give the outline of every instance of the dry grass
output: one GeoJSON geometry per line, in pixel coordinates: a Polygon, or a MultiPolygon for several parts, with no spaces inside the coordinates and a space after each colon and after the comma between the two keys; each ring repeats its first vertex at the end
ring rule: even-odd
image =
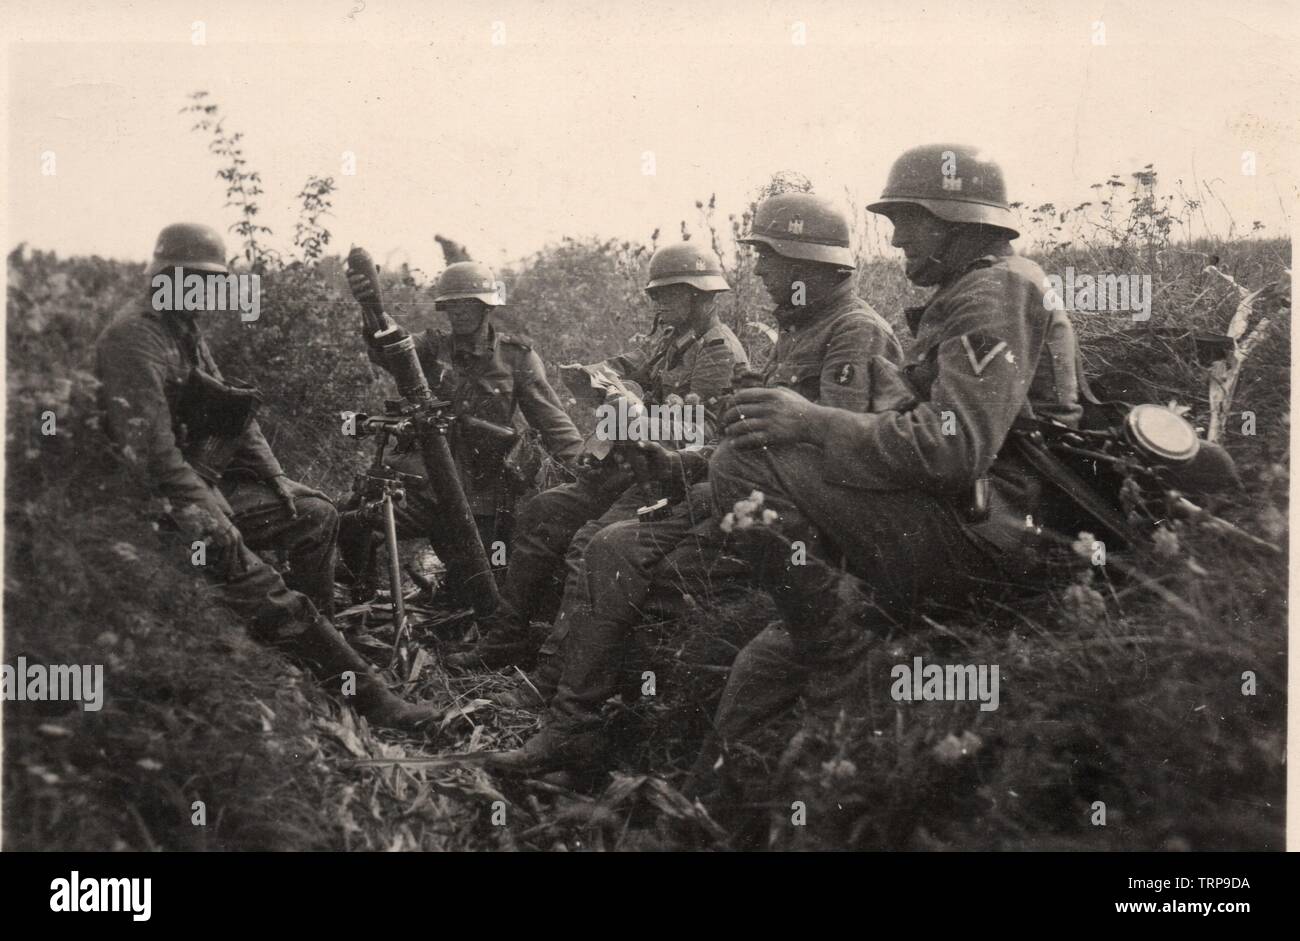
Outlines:
{"type": "MultiPolygon", "coordinates": [[[[880,645],[874,681],[852,711],[817,714],[800,709],[770,727],[735,761],[707,813],[676,790],[699,748],[731,658],[774,614],[761,595],[669,612],[644,626],[636,662],[656,670],[660,695],[609,703],[613,773],[569,786],[499,778],[444,757],[516,746],[537,729],[537,716],[492,705],[487,695],[516,681],[497,674],[452,677],[438,666],[436,651],[465,630],[435,610],[417,610],[417,632],[432,652],[408,693],[452,708],[452,717],[427,741],[375,732],[316,690],[296,667],[251,642],[232,618],[212,608],[170,536],[153,528],[148,498],[117,469],[92,422],[89,351],[107,315],[138,288],[141,266],[20,252],[10,257],[5,623],[6,663],[21,653],[41,661],[106,663],[109,700],[102,713],[5,709],[5,848],[318,849],[1000,848],[1213,849],[1282,847],[1286,561],[1256,556],[1212,534],[1181,526],[1172,555],[1140,549],[1122,562],[1167,592],[1164,598],[1118,573],[1060,585],[944,623],[921,622],[880,645]],[[1002,707],[992,714],[954,703],[896,704],[888,696],[888,667],[911,657],[1002,665],[1002,707]],[[59,414],[59,436],[40,437],[34,417],[47,407],[59,414]],[[207,802],[207,827],[191,825],[192,801],[207,802]],[[808,806],[807,826],[791,825],[791,802],[808,806]],[[1242,696],[1242,672],[1254,672],[1259,694],[1242,696]],[[1107,826],[1091,825],[1091,806],[1106,802],[1107,826]]],[[[366,363],[336,258],[268,274],[262,320],[254,329],[218,321],[208,330],[225,372],[255,381],[268,393],[266,426],[289,473],[342,495],[367,455],[339,433],[336,411],[376,404],[392,390],[366,363]]],[[[1223,330],[1237,301],[1232,287],[1203,268],[1210,258],[1251,288],[1278,279],[1290,260],[1289,242],[1255,240],[1154,247],[1137,235],[1122,243],[1028,237],[1045,268],[1151,273],[1157,294],[1148,326],[1104,315],[1075,316],[1091,373],[1125,377],[1153,401],[1179,401],[1199,425],[1207,419],[1206,376],[1188,336],[1223,330]]],[[[647,254],[632,243],[564,242],[509,272],[516,318],[549,365],[607,354],[639,327],[634,288],[647,254]]],[[[1289,310],[1274,311],[1272,331],[1246,361],[1234,411],[1256,412],[1257,435],[1227,434],[1248,490],[1214,507],[1239,525],[1284,544],[1289,444],[1289,310]]],[[[890,263],[870,262],[858,272],[861,293],[891,320],[921,296],[890,263]]],[[[389,288],[400,317],[416,327],[430,320],[426,295],[412,279],[395,276],[389,288]]],[[[380,657],[389,638],[380,612],[342,619],[359,647],[380,657]]],[[[742,298],[758,298],[744,255],[726,259],[742,298]]],[[[701,232],[711,232],[712,203],[701,211],[701,232]]],[[[762,305],[729,316],[761,320],[762,305]]]]}

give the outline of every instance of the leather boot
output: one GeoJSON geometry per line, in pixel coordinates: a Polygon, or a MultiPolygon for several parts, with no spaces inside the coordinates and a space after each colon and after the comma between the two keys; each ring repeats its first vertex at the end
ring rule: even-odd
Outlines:
{"type": "Polygon", "coordinates": [[[307,662],[319,678],[333,686],[344,671],[351,671],[356,677],[355,709],[374,725],[394,728],[417,729],[441,720],[443,712],[431,706],[409,704],[391,692],[376,669],[352,648],[328,620],[318,615],[302,634],[296,636],[287,645],[289,650],[307,662]]]}
{"type": "Polygon", "coordinates": [[[619,667],[626,638],[626,629],[618,623],[591,618],[566,635],[561,662],[564,671],[540,731],[519,750],[497,754],[493,766],[506,772],[534,774],[562,769],[582,772],[600,768],[607,744],[600,712],[602,703],[617,692],[619,667]]]}
{"type": "Polygon", "coordinates": [[[810,671],[804,694],[815,705],[832,701],[852,691],[862,677],[867,653],[876,638],[868,626],[888,619],[876,605],[862,580],[824,562],[824,539],[797,509],[782,510],[779,533],[773,527],[760,525],[739,531],[737,546],[752,564],[754,582],[769,593],[782,615],[794,645],[796,659],[810,671]],[[793,543],[802,541],[804,550],[796,555],[793,543]]]}
{"type": "Polygon", "coordinates": [[[600,768],[607,744],[599,716],[585,717],[580,719],[558,715],[553,712],[548,714],[544,727],[519,749],[495,754],[487,761],[487,767],[506,773],[536,775],[560,770],[587,771],[600,768]]]}
{"type": "Polygon", "coordinates": [[[499,706],[518,710],[536,712],[545,709],[548,702],[549,697],[535,685],[530,677],[527,683],[521,682],[512,688],[488,695],[485,697],[499,706]]]}
{"type": "Polygon", "coordinates": [[[553,699],[558,687],[563,670],[563,659],[559,650],[547,651],[544,644],[543,650],[539,652],[535,670],[529,672],[529,679],[544,701],[548,703],[553,699]]]}
{"type": "Polygon", "coordinates": [[[798,650],[783,623],[778,621],[769,624],[743,648],[733,663],[717,708],[713,727],[706,736],[682,792],[691,798],[716,785],[712,780],[730,757],[729,747],[759,729],[794,705],[807,688],[808,670],[798,659],[798,650]]]}
{"type": "Polygon", "coordinates": [[[479,622],[479,638],[471,649],[451,654],[443,658],[446,665],[459,669],[480,670],[500,670],[514,665],[526,670],[533,668],[540,643],[516,609],[503,598],[496,611],[479,622]]]}

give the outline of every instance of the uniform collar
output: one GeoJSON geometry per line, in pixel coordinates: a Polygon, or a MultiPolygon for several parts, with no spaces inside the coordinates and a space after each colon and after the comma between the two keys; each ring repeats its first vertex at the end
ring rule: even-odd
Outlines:
{"type": "Polygon", "coordinates": [[[947,271],[940,282],[937,290],[925,304],[904,308],[904,316],[912,336],[917,336],[925,313],[946,291],[966,273],[976,268],[990,266],[1002,258],[1014,254],[1008,241],[997,241],[991,244],[985,241],[980,244],[980,254],[967,254],[946,264],[947,271]]]}
{"type": "Polygon", "coordinates": [[[802,328],[820,319],[830,312],[838,309],[855,296],[855,278],[850,275],[813,303],[800,307],[785,304],[778,308],[780,328],[802,328]]]}
{"type": "Polygon", "coordinates": [[[493,355],[496,351],[499,340],[495,325],[489,324],[486,331],[472,343],[467,343],[458,339],[454,333],[449,333],[448,351],[452,358],[467,357],[474,359],[482,359],[493,355]]]}
{"type": "Polygon", "coordinates": [[[929,305],[928,303],[921,305],[911,306],[904,308],[904,314],[909,330],[914,338],[916,337],[920,324],[922,318],[929,305]]]}
{"type": "Polygon", "coordinates": [[[170,333],[179,338],[196,340],[202,335],[195,315],[183,312],[156,310],[150,300],[144,298],[140,303],[139,311],[141,315],[149,318],[160,324],[170,333]]]}
{"type": "Polygon", "coordinates": [[[987,266],[1004,257],[1014,254],[1009,242],[1004,239],[987,240],[983,239],[977,242],[967,243],[959,243],[954,246],[955,250],[945,262],[945,272],[939,284],[941,288],[946,287],[974,268],[987,266]]]}
{"type": "Polygon", "coordinates": [[[702,342],[715,338],[721,335],[721,320],[715,317],[706,329],[702,332],[696,335],[698,340],[702,342]]]}
{"type": "Polygon", "coordinates": [[[156,310],[148,299],[140,301],[139,315],[148,319],[159,326],[181,348],[184,358],[192,365],[197,365],[214,375],[218,375],[217,367],[205,342],[196,315],[180,312],[156,310]]]}

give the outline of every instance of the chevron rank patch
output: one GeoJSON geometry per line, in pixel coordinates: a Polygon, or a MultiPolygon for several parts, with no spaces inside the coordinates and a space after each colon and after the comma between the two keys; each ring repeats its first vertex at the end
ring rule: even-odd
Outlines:
{"type": "Polygon", "coordinates": [[[995,337],[977,333],[971,333],[962,335],[961,340],[975,376],[979,376],[998,354],[1007,348],[1007,343],[995,337]]]}

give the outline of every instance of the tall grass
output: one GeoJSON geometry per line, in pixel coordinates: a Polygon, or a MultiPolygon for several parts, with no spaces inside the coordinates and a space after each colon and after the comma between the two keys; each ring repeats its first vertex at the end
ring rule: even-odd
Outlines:
{"type": "MultiPolygon", "coordinates": [[[[149,848],[403,847],[410,848],[688,847],[1225,849],[1282,847],[1286,565],[1180,523],[1172,543],[1138,548],[1124,563],[1166,592],[1084,565],[1077,578],[944,623],[922,621],[879,646],[871,685],[853,711],[794,711],[753,742],[706,818],[672,788],[694,758],[734,652],[774,615],[765,597],[746,594],[705,609],[705,593],[671,605],[640,634],[660,678],[660,695],[611,707],[618,768],[584,795],[447,768],[377,771],[348,766],[353,759],[511,746],[536,730],[536,718],[476,701],[505,677],[450,677],[430,663],[412,692],[472,708],[428,743],[371,736],[278,657],[252,644],[229,615],[213,610],[140,486],[123,475],[94,420],[92,342],[115,309],[144,291],[142,264],[67,257],[19,246],[8,256],[5,657],[109,664],[109,706],[100,715],[6,708],[6,847],[149,848]],[[895,704],[888,696],[889,665],[912,659],[1001,664],[1003,706],[992,714],[958,703],[895,704]],[[495,798],[509,801],[516,825],[491,827],[486,809],[495,798]],[[44,410],[59,416],[56,437],[38,433],[44,410]],[[209,827],[193,826],[190,806],[207,801],[209,827]],[[793,802],[807,806],[806,825],[791,823],[793,802]],[[1097,801],[1106,804],[1106,825],[1095,824],[1097,801]]],[[[1223,332],[1239,298],[1220,270],[1252,289],[1283,280],[1292,249],[1288,240],[1205,233],[1195,196],[1161,193],[1154,167],[1099,183],[1096,205],[1024,208],[1022,248],[1047,270],[1150,274],[1155,292],[1151,321],[1137,325],[1122,315],[1076,314],[1089,372],[1127,375],[1151,401],[1177,401],[1201,427],[1208,421],[1207,377],[1187,336],[1223,332]]],[[[368,455],[340,431],[339,410],[375,407],[394,391],[366,360],[340,259],[327,253],[330,182],[316,178],[305,187],[296,259],[274,255],[256,215],[259,180],[209,100],[195,98],[200,131],[211,134],[237,214],[238,263],[264,272],[262,318],[251,326],[213,314],[203,324],[225,373],[255,382],[266,394],[263,427],[289,473],[341,496],[368,455]]],[[[659,233],[646,240],[564,239],[498,273],[507,284],[506,328],[529,337],[548,367],[610,355],[650,324],[641,284],[659,233]]],[[[1285,543],[1289,462],[1289,297],[1269,307],[1272,326],[1245,363],[1233,411],[1255,413],[1254,435],[1230,421],[1225,443],[1239,463],[1248,490],[1213,509],[1273,541],[1285,543]]],[[[760,358],[768,341],[748,324],[771,320],[749,253],[734,243],[754,203],[724,217],[711,196],[683,219],[683,232],[715,249],[733,286],[723,314],[760,358]]],[[[882,231],[856,200],[854,218],[858,291],[905,335],[900,310],[924,298],[881,251],[882,231]]],[[[382,273],[393,313],[414,330],[437,323],[424,282],[401,270],[382,273]]],[[[809,184],[787,173],[756,189],[753,197],[809,184]]],[[[467,249],[441,238],[450,263],[467,249]]]]}

